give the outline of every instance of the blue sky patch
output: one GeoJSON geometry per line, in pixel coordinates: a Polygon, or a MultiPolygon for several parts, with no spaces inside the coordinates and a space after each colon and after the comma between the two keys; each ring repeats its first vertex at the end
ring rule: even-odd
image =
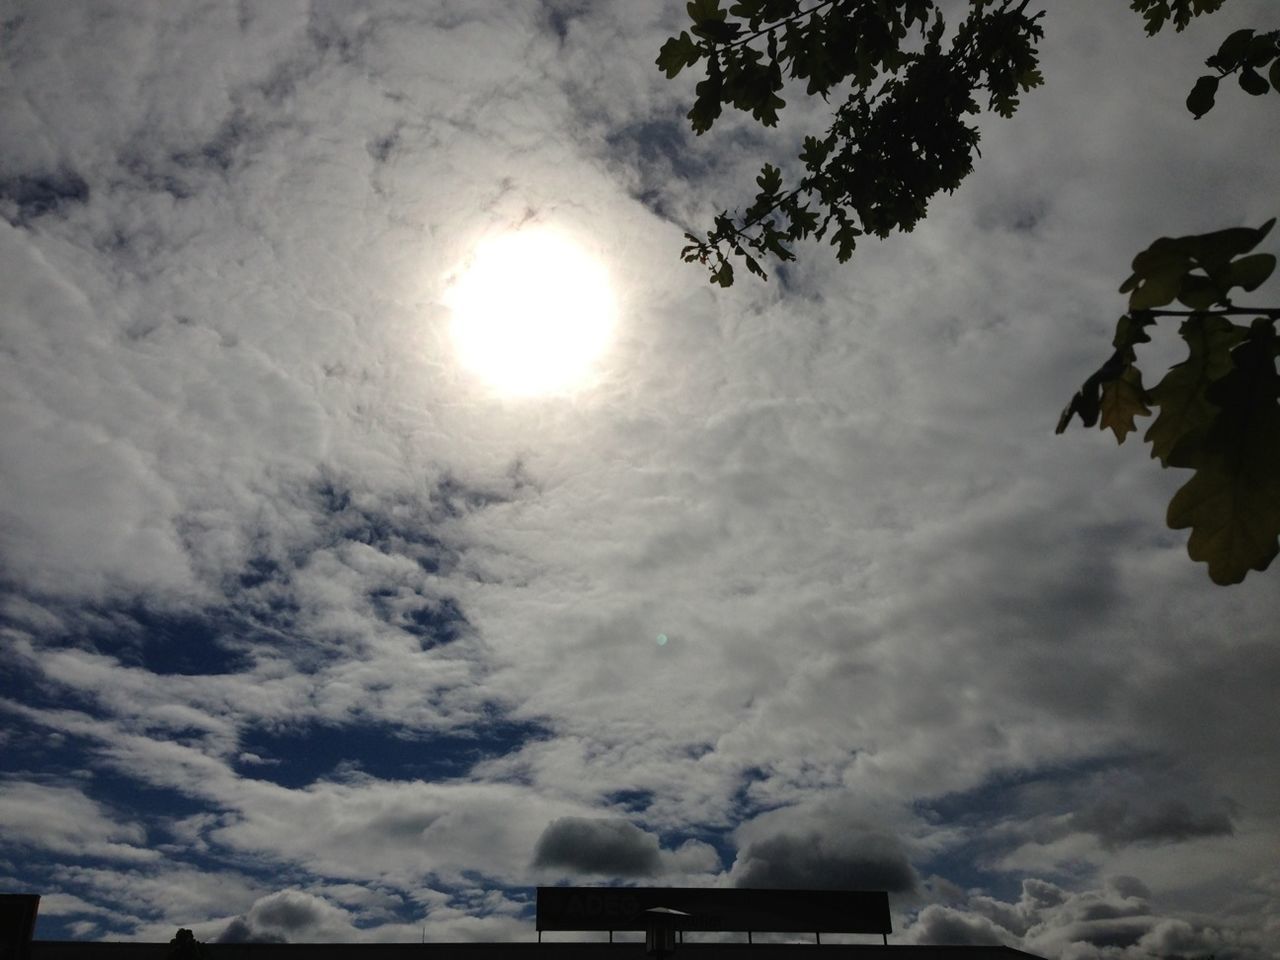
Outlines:
{"type": "Polygon", "coordinates": [[[355,772],[390,781],[420,780],[429,781],[450,780],[465,776],[476,763],[513,752],[530,740],[546,736],[546,730],[537,724],[494,720],[466,733],[450,732],[413,736],[386,725],[329,726],[317,724],[272,731],[262,728],[250,728],[240,739],[241,758],[235,766],[242,775],[292,788],[301,788],[323,778],[342,778],[355,772]],[[258,759],[244,759],[247,753],[258,759]]]}

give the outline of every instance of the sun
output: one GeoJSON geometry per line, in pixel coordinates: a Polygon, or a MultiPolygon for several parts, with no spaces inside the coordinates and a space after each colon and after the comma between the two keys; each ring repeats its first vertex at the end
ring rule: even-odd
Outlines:
{"type": "Polygon", "coordinates": [[[570,391],[584,383],[595,361],[606,348],[615,318],[614,298],[605,266],[562,232],[544,226],[505,233],[482,241],[444,298],[452,314],[451,331],[460,362],[496,390],[507,395],[532,396],[570,391]]]}

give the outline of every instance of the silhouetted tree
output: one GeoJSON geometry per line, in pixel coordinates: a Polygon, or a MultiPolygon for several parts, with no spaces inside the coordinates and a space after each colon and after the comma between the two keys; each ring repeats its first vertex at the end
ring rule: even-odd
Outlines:
{"type": "Polygon", "coordinates": [[[205,960],[207,954],[203,944],[196,939],[192,931],[186,928],[180,928],[170,942],[170,949],[167,954],[168,960],[205,960]]]}
{"type": "MultiPolygon", "coordinates": [[[[842,263],[851,258],[860,237],[912,230],[939,191],[953,192],[972,170],[980,134],[972,118],[986,110],[1008,117],[1019,107],[1021,95],[1044,82],[1037,63],[1043,12],[1028,12],[1030,0],[968,0],[951,31],[936,0],[736,0],[726,11],[719,0],[693,0],[687,4],[691,27],[664,42],[656,62],[669,78],[700,64],[705,71],[688,116],[697,135],[710,130],[726,105],[748,112],[766,127],[777,123],[785,74],[825,100],[839,83],[850,86],[825,132],[803,137],[798,179],[788,185],[779,166],[764,163],[753,202],[739,213],[720,212],[704,238],[687,233],[683,259],[706,265],[712,282],[728,288],[734,281],[734,257],[760,278],[768,278],[760,258],[793,261],[795,241],[828,238],[842,263]]],[[[1113,430],[1119,443],[1136,428],[1134,419],[1160,409],[1145,438],[1162,464],[1197,471],[1171,500],[1167,519],[1173,529],[1191,528],[1188,550],[1220,585],[1242,581],[1249,570],[1265,570],[1277,553],[1280,534],[1280,381],[1276,374],[1278,309],[1236,307],[1230,298],[1233,289],[1255,290],[1275,270],[1275,256],[1253,252],[1275,221],[1258,228],[1236,228],[1203,235],[1160,239],[1136,257],[1121,292],[1131,294],[1113,342],[1115,352],[1076,394],[1058,422],[1061,433],[1075,414],[1087,425],[1113,430]],[[1177,316],[1190,354],[1148,391],[1143,385],[1135,347],[1150,340],[1145,330],[1160,318],[1177,316]],[[1189,309],[1160,309],[1176,301],[1189,309]]],[[[1227,36],[1186,99],[1195,119],[1212,109],[1222,80],[1233,75],[1246,93],[1257,96],[1280,87],[1280,34],[1241,30],[1227,36]]],[[[1196,16],[1217,11],[1226,0],[1130,0],[1152,35],[1171,22],[1179,32],[1196,16]]]]}

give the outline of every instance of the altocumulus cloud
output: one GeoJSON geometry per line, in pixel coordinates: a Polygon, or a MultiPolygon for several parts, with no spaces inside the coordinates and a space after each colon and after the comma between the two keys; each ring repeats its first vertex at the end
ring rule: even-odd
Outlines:
{"type": "Polygon", "coordinates": [[[161,858],[160,852],[147,848],[146,827],[103,808],[71,785],[50,785],[11,779],[0,783],[0,816],[13,843],[64,855],[79,852],[94,858],[131,862],[157,861],[161,858]]]}

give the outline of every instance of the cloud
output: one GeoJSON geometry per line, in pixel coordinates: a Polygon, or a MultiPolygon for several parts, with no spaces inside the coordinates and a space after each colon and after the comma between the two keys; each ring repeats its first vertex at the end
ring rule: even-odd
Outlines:
{"type": "Polygon", "coordinates": [[[570,874],[580,873],[619,877],[635,877],[652,876],[661,872],[662,864],[658,838],[623,819],[593,819],[568,817],[552,821],[538,839],[533,858],[533,866],[560,870],[570,874]]]}
{"type": "Polygon", "coordinates": [[[524,924],[515,918],[524,905],[497,891],[461,891],[454,897],[429,888],[419,888],[411,895],[403,897],[340,885],[330,885],[314,889],[289,888],[259,897],[244,913],[210,927],[204,938],[224,943],[251,942],[372,942],[405,943],[426,935],[433,942],[489,942],[514,941],[524,932],[524,924]]]}
{"type": "Polygon", "coordinates": [[[354,939],[350,915],[346,911],[324,898],[299,890],[284,890],[264,897],[256,901],[246,914],[234,918],[217,938],[218,943],[266,942],[271,943],[300,942],[319,942],[354,939]]]}
{"type": "Polygon", "coordinates": [[[911,894],[917,890],[918,879],[901,841],[892,832],[868,824],[834,818],[823,827],[780,832],[745,840],[730,871],[731,882],[740,887],[881,890],[896,894],[911,894]]]}
{"type": "Polygon", "coordinates": [[[987,917],[964,912],[936,904],[930,904],[919,913],[913,926],[913,934],[918,938],[918,942],[927,944],[1008,946],[1017,941],[1008,930],[987,917]]]}
{"type": "Polygon", "coordinates": [[[286,938],[280,934],[265,930],[258,930],[251,926],[247,918],[238,917],[233,919],[217,937],[215,942],[222,943],[249,943],[253,942],[274,943],[281,943],[288,942],[286,938]]]}
{"type": "Polygon", "coordinates": [[[1140,883],[1131,878],[1116,878],[1100,890],[1071,892],[1044,880],[1027,878],[1021,885],[1021,895],[1017,901],[1001,901],[988,896],[961,896],[958,904],[925,906],[903,934],[908,942],[965,945],[1010,946],[1045,956],[1099,956],[1110,948],[1133,947],[1162,920],[1151,914],[1140,883]]]}
{"type": "Polygon", "coordinates": [[[91,799],[75,785],[54,785],[13,780],[0,781],[0,814],[6,825],[4,844],[42,849],[61,855],[81,855],[125,862],[154,862],[162,859],[160,852],[147,846],[147,831],[140,822],[125,818],[91,799]]]}
{"type": "MultiPolygon", "coordinates": [[[[124,921],[135,927],[152,927],[167,940],[178,926],[198,927],[201,940],[209,936],[209,921],[247,908],[271,888],[241,870],[207,862],[200,866],[173,860],[172,853],[177,847],[165,845],[169,858],[144,864],[116,863],[56,867],[48,878],[51,885],[79,890],[83,902],[97,907],[92,913],[108,926],[124,921]],[[110,915],[119,904],[134,904],[125,917],[110,915]]],[[[42,896],[41,915],[46,911],[42,896]]]]}
{"type": "Polygon", "coordinates": [[[1233,958],[1253,956],[1257,948],[1257,931],[1242,932],[1219,922],[1190,922],[1157,914],[1147,899],[1150,892],[1137,878],[1118,876],[1110,878],[1102,888],[1069,891],[1049,882],[1030,878],[1023,881],[1020,899],[1008,902],[985,896],[963,897],[963,902],[951,905],[931,904],[922,909],[903,935],[906,942],[940,944],[986,944],[1010,946],[1042,956],[1082,958],[1216,955],[1233,958]]]}
{"type": "Polygon", "coordinates": [[[45,175],[20,175],[0,182],[0,209],[8,208],[4,216],[12,226],[26,226],[34,219],[43,215],[56,213],[67,204],[89,202],[89,187],[84,179],[72,171],[61,169],[45,175]]]}
{"type": "Polygon", "coordinates": [[[229,784],[221,800],[235,812],[208,828],[207,839],[227,848],[296,861],[325,876],[352,880],[377,876],[397,885],[410,885],[428,874],[456,884],[475,871],[510,883],[524,878],[542,826],[558,815],[581,815],[582,807],[548,798],[514,784],[389,782],[359,776],[349,782],[321,782],[299,791],[261,783],[229,784]]]}
{"type": "Polygon", "coordinates": [[[1132,843],[1178,842],[1200,837],[1231,835],[1234,831],[1230,816],[1221,810],[1193,811],[1184,801],[1163,798],[1143,807],[1123,801],[1103,800],[1088,808],[1073,813],[1067,822],[1070,828],[1094,833],[1108,847],[1132,843]]]}
{"type": "MultiPolygon", "coordinates": [[[[899,928],[1068,956],[1276,952],[1274,851],[1280,830],[1277,595],[1269,575],[1214,591],[1164,524],[1163,505],[1182,479],[1098,434],[1051,435],[1058,409],[1106,349],[1129,259],[1155,236],[1265,220],[1274,205],[1280,115],[1239,94],[1193,125],[1182,101],[1204,58],[1229,31],[1267,22],[1269,0],[1239,0],[1181,33],[1148,39],[1126,6],[1046,4],[1045,85],[1012,120],[986,121],[976,172],[909,236],[862,244],[851,265],[814,246],[771,280],[717,291],[679,257],[682,235],[752,193],[760,162],[788,157],[830,107],[795,90],[775,131],[726,113],[723,130],[693,138],[684,117],[697,78],[664,79],[652,58],[685,17],[681,4],[471,2],[451,6],[392,0],[373,5],[29,4],[0,27],[9,95],[0,99],[1,396],[6,446],[0,461],[0,691],[6,771],[0,790],[6,833],[0,885],[48,892],[53,934],[167,941],[178,926],[229,936],[397,940],[531,938],[529,887],[552,873],[606,869],[678,883],[889,886],[899,928]],[[444,295],[476,241],[524,223],[566,228],[608,265],[620,302],[615,341],[580,392],[526,403],[492,396],[454,362],[444,295]]],[[[1170,323],[1151,332],[1170,362],[1184,350],[1170,323]]]]}
{"type": "Polygon", "coordinates": [[[942,809],[964,810],[975,836],[981,836],[990,858],[1004,867],[1033,873],[1051,870],[1071,872],[1084,863],[1112,864],[1114,869],[1150,874],[1161,861],[1177,857],[1176,846],[1233,848],[1242,806],[1219,792],[1219,787],[1169,755],[1121,753],[1112,757],[1096,759],[1075,770],[1052,767],[1022,774],[1018,783],[994,783],[967,795],[957,795],[939,802],[942,809]]]}

